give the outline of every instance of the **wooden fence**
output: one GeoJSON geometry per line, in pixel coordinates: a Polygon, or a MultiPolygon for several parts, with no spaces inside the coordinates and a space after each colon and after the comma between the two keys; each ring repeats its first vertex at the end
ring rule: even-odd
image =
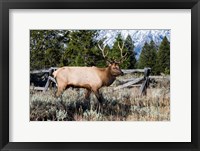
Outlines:
{"type": "MultiPolygon", "coordinates": [[[[137,86],[140,87],[140,95],[142,95],[145,91],[149,84],[150,76],[149,76],[151,72],[151,68],[145,68],[143,69],[133,69],[125,70],[123,69],[124,74],[137,73],[144,73],[142,77],[137,78],[133,78],[121,80],[123,84],[118,86],[114,88],[114,90],[118,90],[127,87],[137,86]]],[[[48,75],[47,81],[44,87],[34,86],[33,87],[34,90],[47,91],[48,88],[51,82],[55,83],[57,87],[57,85],[56,80],[51,76],[54,71],[58,69],[57,67],[52,67],[48,69],[38,70],[30,71],[30,75],[40,74],[43,75],[48,75]]]]}

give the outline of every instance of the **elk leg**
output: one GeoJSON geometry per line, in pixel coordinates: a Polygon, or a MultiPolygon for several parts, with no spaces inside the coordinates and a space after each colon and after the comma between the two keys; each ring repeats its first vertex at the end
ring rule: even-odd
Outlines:
{"type": "Polygon", "coordinates": [[[93,90],[94,93],[99,102],[102,103],[103,101],[101,96],[100,95],[98,90],[93,90]]]}
{"type": "Polygon", "coordinates": [[[88,99],[91,93],[91,90],[90,89],[86,89],[87,91],[85,95],[85,99],[88,99]]]}
{"type": "Polygon", "coordinates": [[[58,98],[64,90],[65,86],[63,84],[62,86],[58,86],[58,89],[56,95],[58,98]]]}
{"type": "Polygon", "coordinates": [[[98,90],[93,90],[93,91],[95,95],[98,100],[97,109],[97,113],[101,112],[102,102],[102,100],[99,94],[98,90]]]}
{"type": "Polygon", "coordinates": [[[61,86],[60,88],[59,86],[56,94],[56,97],[59,97],[61,94],[62,90],[61,86]]]}
{"type": "Polygon", "coordinates": [[[67,81],[63,81],[63,79],[57,77],[56,79],[57,85],[57,89],[58,87],[57,91],[56,96],[59,97],[67,86],[68,82],[67,84],[67,81]]]}
{"type": "Polygon", "coordinates": [[[100,96],[97,90],[95,91],[93,91],[95,95],[99,102],[100,96]]]}
{"type": "Polygon", "coordinates": [[[87,84],[82,87],[86,88],[87,92],[86,91],[85,99],[86,99],[90,96],[91,92],[91,86],[88,84],[87,84]]]}

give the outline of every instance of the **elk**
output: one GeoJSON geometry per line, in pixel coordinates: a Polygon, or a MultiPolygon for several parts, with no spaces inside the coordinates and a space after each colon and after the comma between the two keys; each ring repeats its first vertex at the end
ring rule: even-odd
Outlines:
{"type": "Polygon", "coordinates": [[[112,61],[107,59],[108,52],[109,51],[105,52],[105,47],[101,47],[98,43],[99,50],[100,49],[103,56],[108,62],[110,64],[105,68],[99,68],[94,66],[92,67],[79,67],[67,66],[59,68],[55,71],[54,70],[53,75],[57,82],[57,85],[58,89],[56,95],[57,97],[61,95],[61,94],[67,87],[72,86],[81,88],[85,88],[88,90],[86,95],[87,97],[89,96],[91,92],[93,92],[100,103],[101,103],[99,92],[99,89],[104,86],[110,86],[115,80],[117,76],[124,75],[119,66],[119,64],[123,61],[127,54],[127,52],[124,56],[123,53],[124,42],[121,47],[119,43],[118,42],[118,46],[121,54],[121,58],[119,62],[115,61],[117,60],[112,60],[112,61]]]}

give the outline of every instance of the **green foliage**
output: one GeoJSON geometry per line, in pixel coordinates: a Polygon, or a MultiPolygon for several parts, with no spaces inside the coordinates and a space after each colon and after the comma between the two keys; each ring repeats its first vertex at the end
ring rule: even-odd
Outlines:
{"type": "Polygon", "coordinates": [[[59,61],[61,57],[61,54],[59,50],[57,49],[49,48],[46,50],[45,59],[46,64],[48,64],[50,66],[58,66],[59,65],[59,61]]]}
{"type": "Polygon", "coordinates": [[[170,44],[166,37],[164,37],[158,49],[158,52],[155,44],[152,40],[150,43],[151,44],[145,43],[145,44],[142,49],[139,60],[137,66],[139,68],[150,67],[152,70],[152,74],[157,75],[158,75],[161,73],[168,74],[169,76],[170,72],[170,44]]]}
{"type": "Polygon", "coordinates": [[[116,38],[116,39],[112,48],[109,52],[109,58],[112,58],[118,61],[122,59],[121,55],[120,48],[122,48],[122,54],[123,56],[126,55],[124,59],[122,60],[124,60],[121,65],[120,63],[121,68],[126,69],[133,69],[135,66],[136,62],[134,50],[134,44],[132,39],[130,35],[129,34],[125,40],[123,40],[121,34],[119,34],[116,38]],[[123,44],[124,42],[124,46],[123,48],[123,44]]]}
{"type": "MultiPolygon", "coordinates": [[[[91,50],[95,52],[93,52],[94,57],[93,55],[93,61],[95,62],[95,66],[101,67],[105,67],[107,64],[106,59],[104,58],[102,53],[99,47],[98,46],[95,47],[93,47],[95,48],[91,50]]],[[[104,49],[105,53],[110,52],[110,47],[108,45],[104,46],[103,45],[103,40],[99,41],[98,40],[98,44],[100,45],[100,47],[106,47],[104,49]]]]}
{"type": "Polygon", "coordinates": [[[136,63],[137,61],[135,57],[136,53],[134,51],[134,43],[130,35],[128,35],[125,41],[125,47],[127,50],[127,54],[128,58],[125,63],[127,64],[127,68],[130,69],[132,69],[136,67],[136,63]]]}
{"type": "Polygon", "coordinates": [[[160,73],[169,74],[170,74],[170,43],[167,39],[165,36],[159,47],[157,58],[158,70],[160,73]]]}
{"type": "Polygon", "coordinates": [[[44,60],[45,56],[45,52],[43,50],[39,49],[40,50],[34,50],[30,51],[30,57],[31,55],[30,60],[30,67],[31,71],[33,69],[41,69],[45,67],[45,63],[44,60]]]}
{"type": "Polygon", "coordinates": [[[155,41],[151,41],[148,45],[148,43],[145,43],[142,49],[142,52],[141,52],[138,64],[138,68],[142,68],[149,67],[152,69],[152,74],[156,74],[157,70],[156,65],[156,56],[157,58],[156,46],[154,42],[155,41]]]}
{"type": "Polygon", "coordinates": [[[118,45],[119,42],[122,47],[122,43],[123,41],[121,35],[119,34],[116,38],[112,48],[110,50],[108,54],[108,58],[114,60],[115,59],[116,60],[120,60],[120,51],[118,45]]]}
{"type": "Polygon", "coordinates": [[[64,46],[67,41],[68,41],[68,37],[69,31],[59,30],[31,30],[30,33],[30,67],[32,71],[32,69],[36,69],[47,68],[52,66],[56,66],[58,65],[64,50],[64,46]]]}
{"type": "Polygon", "coordinates": [[[118,45],[119,43],[122,48],[123,42],[124,44],[122,56],[123,55],[127,54],[121,66],[123,68],[134,68],[136,62],[134,50],[134,44],[132,40],[130,34],[124,41],[119,33],[114,43],[112,48],[105,44],[105,39],[97,40],[98,32],[97,30],[31,30],[30,35],[31,39],[30,50],[31,57],[30,58],[31,65],[31,70],[35,69],[48,68],[54,66],[91,66],[106,67],[106,60],[103,56],[101,51],[98,46],[98,44],[105,48],[105,52],[108,52],[108,58],[119,61],[121,59],[121,55],[120,50],[118,45]]]}
{"type": "Polygon", "coordinates": [[[66,65],[79,66],[90,66],[95,64],[95,56],[97,55],[97,51],[94,47],[96,46],[96,42],[94,38],[95,37],[97,36],[97,31],[95,30],[78,30],[74,31],[71,31],[69,35],[70,38],[64,53],[61,59],[61,61],[60,65],[62,66],[66,65]]]}
{"type": "Polygon", "coordinates": [[[120,48],[122,48],[122,55],[126,56],[123,61],[120,65],[121,68],[126,69],[141,68],[148,67],[152,68],[152,74],[156,75],[162,73],[166,74],[170,74],[170,43],[165,36],[157,51],[157,47],[153,40],[149,43],[145,43],[142,49],[138,62],[135,57],[136,53],[134,51],[134,43],[130,35],[127,36],[126,39],[123,39],[121,34],[118,34],[114,42],[112,47],[109,47],[105,41],[106,37],[102,39],[97,39],[99,32],[98,30],[30,30],[30,70],[48,68],[53,66],[57,67],[66,66],[91,66],[106,67],[106,60],[103,56],[101,51],[98,46],[98,43],[104,49],[106,54],[108,52],[107,58],[110,60],[120,61],[122,57],[121,58],[121,53],[120,48]]]}

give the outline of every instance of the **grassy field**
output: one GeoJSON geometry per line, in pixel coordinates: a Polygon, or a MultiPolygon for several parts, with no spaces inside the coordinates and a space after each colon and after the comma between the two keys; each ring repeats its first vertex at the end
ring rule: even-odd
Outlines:
{"type": "Polygon", "coordinates": [[[121,84],[120,79],[124,79],[134,77],[133,75],[126,75],[118,78],[110,87],[102,87],[100,90],[100,94],[103,100],[101,112],[97,112],[98,105],[98,101],[92,92],[88,99],[85,99],[86,90],[82,88],[69,88],[64,91],[62,97],[58,98],[54,96],[56,89],[50,90],[44,93],[38,91],[30,90],[30,121],[170,121],[170,82],[169,78],[163,77],[150,79],[150,84],[146,92],[146,95],[140,96],[139,93],[139,87],[123,88],[124,89],[114,90],[117,85],[121,84]]]}

